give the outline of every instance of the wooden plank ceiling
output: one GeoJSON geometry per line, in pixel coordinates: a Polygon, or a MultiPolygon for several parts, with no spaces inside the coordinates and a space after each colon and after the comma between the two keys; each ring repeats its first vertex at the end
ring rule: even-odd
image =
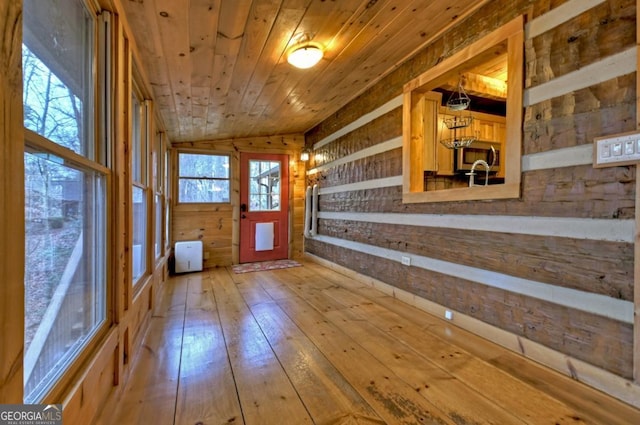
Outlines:
{"type": "Polygon", "coordinates": [[[123,0],[125,12],[139,54],[138,58],[150,82],[154,98],[170,140],[176,142],[220,139],[303,132],[311,128],[369,87],[417,51],[442,31],[463,18],[486,2],[470,0],[146,0],[123,0]],[[325,56],[319,64],[308,70],[296,69],[286,62],[286,51],[305,33],[325,48],[325,56]]]}

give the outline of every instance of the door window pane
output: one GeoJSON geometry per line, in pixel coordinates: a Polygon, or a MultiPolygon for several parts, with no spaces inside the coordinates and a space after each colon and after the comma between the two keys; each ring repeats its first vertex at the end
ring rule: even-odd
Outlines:
{"type": "Polygon", "coordinates": [[[274,161],[269,161],[249,160],[249,211],[280,211],[280,185],[281,181],[280,166],[280,162],[274,161]]]}

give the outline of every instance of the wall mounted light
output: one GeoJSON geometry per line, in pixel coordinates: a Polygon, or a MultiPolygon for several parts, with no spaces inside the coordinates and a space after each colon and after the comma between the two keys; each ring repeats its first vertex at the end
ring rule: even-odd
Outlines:
{"type": "Polygon", "coordinates": [[[323,57],[323,49],[319,43],[312,42],[310,37],[308,34],[304,34],[298,37],[300,39],[287,51],[287,61],[294,66],[301,69],[307,69],[312,67],[318,63],[323,57]]]}
{"type": "Polygon", "coordinates": [[[308,161],[310,157],[310,153],[308,149],[304,148],[306,149],[303,149],[300,155],[300,160],[303,161],[308,161]]]}

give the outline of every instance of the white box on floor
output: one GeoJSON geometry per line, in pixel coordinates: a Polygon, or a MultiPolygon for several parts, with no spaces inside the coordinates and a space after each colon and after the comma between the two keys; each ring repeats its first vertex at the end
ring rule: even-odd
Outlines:
{"type": "Polygon", "coordinates": [[[203,267],[203,246],[202,241],[185,241],[181,242],[176,242],[174,250],[175,262],[175,273],[181,273],[197,271],[202,271],[203,267]]]}

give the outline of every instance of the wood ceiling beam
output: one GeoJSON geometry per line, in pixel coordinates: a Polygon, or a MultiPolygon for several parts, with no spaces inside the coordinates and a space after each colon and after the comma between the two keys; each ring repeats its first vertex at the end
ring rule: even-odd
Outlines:
{"type": "MultiPolygon", "coordinates": [[[[469,95],[498,100],[506,101],[507,93],[507,86],[506,82],[499,79],[486,76],[474,73],[465,73],[464,75],[463,90],[469,95]]],[[[454,80],[450,80],[440,87],[443,89],[450,91],[456,91],[458,88],[458,79],[454,80]]]]}

